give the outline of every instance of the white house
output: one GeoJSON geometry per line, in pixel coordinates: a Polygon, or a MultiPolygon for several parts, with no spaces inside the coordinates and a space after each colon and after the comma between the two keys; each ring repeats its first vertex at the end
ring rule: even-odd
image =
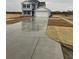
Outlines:
{"type": "MultiPolygon", "coordinates": [[[[40,2],[37,0],[26,0],[22,2],[22,15],[25,16],[34,16],[35,15],[35,11],[36,9],[40,9],[41,8],[39,7],[44,8],[46,9],[46,5],[45,2],[40,2]]],[[[41,10],[42,12],[42,9],[41,10]]]]}
{"type": "Polygon", "coordinates": [[[35,8],[36,10],[38,3],[38,1],[36,0],[26,0],[22,2],[22,15],[25,16],[33,16],[35,8]]]}

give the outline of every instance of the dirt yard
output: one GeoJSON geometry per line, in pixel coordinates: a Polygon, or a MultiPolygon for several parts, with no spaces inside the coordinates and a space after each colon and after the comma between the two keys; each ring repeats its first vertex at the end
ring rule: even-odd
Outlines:
{"type": "Polygon", "coordinates": [[[59,42],[63,44],[67,47],[72,49],[73,43],[73,24],[72,20],[67,19],[67,17],[70,17],[71,19],[71,16],[67,16],[59,15],[54,15],[50,17],[48,23],[48,34],[50,38],[54,38],[57,42],[59,42]]]}
{"type": "Polygon", "coordinates": [[[6,14],[6,18],[8,18],[5,20],[9,20],[7,19],[9,18],[18,17],[22,15],[20,14],[6,14]]]}
{"type": "Polygon", "coordinates": [[[50,26],[54,25],[52,26],[63,26],[68,27],[72,27],[72,24],[71,24],[66,21],[64,21],[64,20],[57,17],[51,17],[53,18],[49,18],[48,25],[50,26]]]}

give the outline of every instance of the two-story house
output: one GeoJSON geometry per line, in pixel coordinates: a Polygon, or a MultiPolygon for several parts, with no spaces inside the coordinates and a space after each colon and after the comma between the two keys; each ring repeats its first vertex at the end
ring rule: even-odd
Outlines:
{"type": "Polygon", "coordinates": [[[35,10],[40,7],[45,7],[45,5],[46,7],[45,2],[40,2],[37,0],[26,0],[22,2],[22,15],[25,16],[34,16],[35,10]]]}

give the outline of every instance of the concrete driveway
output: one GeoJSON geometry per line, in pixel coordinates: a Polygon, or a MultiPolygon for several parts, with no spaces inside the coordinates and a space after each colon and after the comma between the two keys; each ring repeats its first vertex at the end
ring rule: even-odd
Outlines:
{"type": "Polygon", "coordinates": [[[6,37],[7,35],[6,44],[6,56],[7,54],[6,58],[9,59],[64,59],[63,56],[62,50],[60,44],[59,43],[55,41],[50,39],[45,33],[37,32],[34,31],[28,32],[22,30],[22,25],[21,27],[22,22],[17,23],[8,25],[7,26],[6,28],[7,30],[6,33],[7,31],[6,37]]]}

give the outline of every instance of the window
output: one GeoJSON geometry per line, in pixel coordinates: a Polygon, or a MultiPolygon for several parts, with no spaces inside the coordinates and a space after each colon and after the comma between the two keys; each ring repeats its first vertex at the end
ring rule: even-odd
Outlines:
{"type": "Polygon", "coordinates": [[[31,11],[23,11],[24,14],[30,15],[31,11]]]}
{"type": "Polygon", "coordinates": [[[30,4],[27,4],[27,8],[30,8],[30,4]]]}
{"type": "Polygon", "coordinates": [[[24,14],[26,14],[26,11],[23,11],[24,14]]]}
{"type": "Polygon", "coordinates": [[[23,8],[26,8],[26,6],[27,5],[23,4],[23,8]]]}
{"type": "Polygon", "coordinates": [[[32,11],[27,11],[27,14],[30,15],[30,12],[32,11]]]}

